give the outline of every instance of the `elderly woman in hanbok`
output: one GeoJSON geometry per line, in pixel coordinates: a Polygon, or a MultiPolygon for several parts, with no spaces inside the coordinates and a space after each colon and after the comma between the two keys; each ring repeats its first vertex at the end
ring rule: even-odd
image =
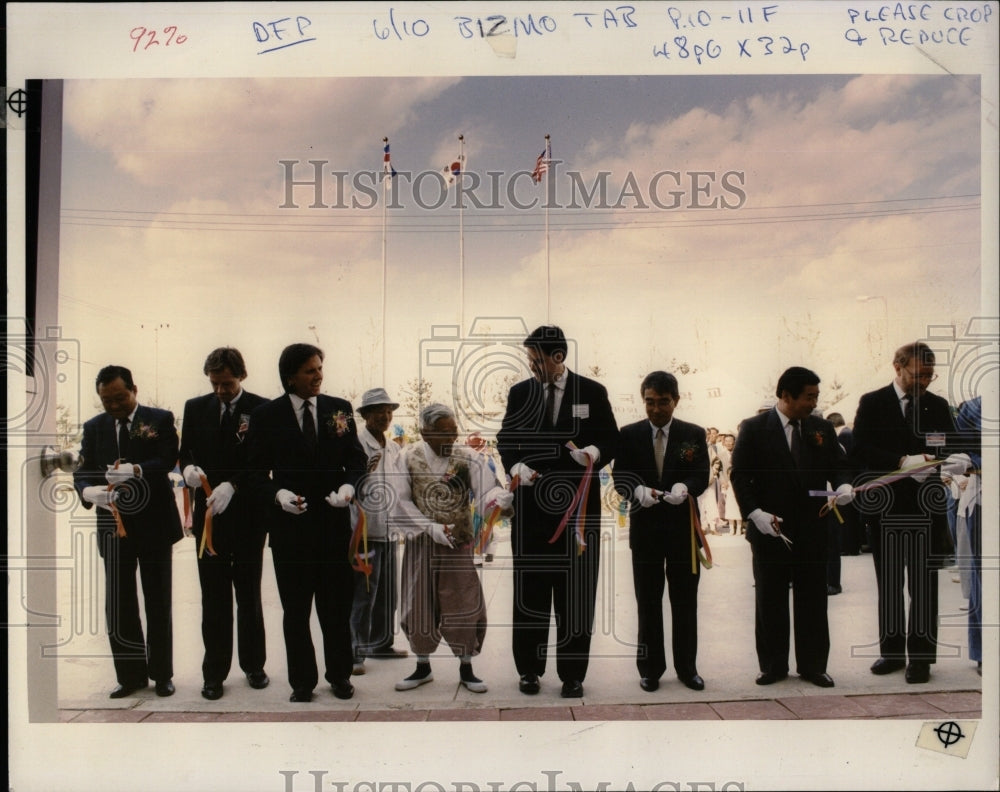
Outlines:
{"type": "Polygon", "coordinates": [[[456,443],[458,432],[454,412],[443,404],[430,404],[420,412],[422,440],[405,447],[403,460],[408,475],[398,488],[397,512],[407,537],[401,579],[401,625],[418,660],[414,673],[395,684],[396,690],[410,690],[433,680],[429,657],[444,639],[460,662],[460,681],[469,691],[486,692],[487,684],[474,675],[471,660],[481,649],[487,625],[485,600],[480,580],[473,563],[474,541],[472,505],[484,518],[484,524],[494,509],[509,510],[514,498],[498,482],[482,454],[456,443]]]}

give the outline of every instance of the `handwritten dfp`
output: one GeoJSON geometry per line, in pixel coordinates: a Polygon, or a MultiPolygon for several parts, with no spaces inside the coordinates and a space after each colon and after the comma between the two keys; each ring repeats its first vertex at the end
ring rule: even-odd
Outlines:
{"type": "Polygon", "coordinates": [[[253,21],[252,28],[257,42],[261,44],[269,44],[270,46],[258,52],[259,55],[307,42],[316,40],[314,36],[309,36],[306,31],[312,24],[311,20],[304,16],[296,16],[293,20],[290,16],[268,22],[253,21]]]}

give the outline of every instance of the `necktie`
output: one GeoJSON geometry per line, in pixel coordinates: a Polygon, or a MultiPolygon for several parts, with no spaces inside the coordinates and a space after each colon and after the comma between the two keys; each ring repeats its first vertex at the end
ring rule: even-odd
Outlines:
{"type": "Polygon", "coordinates": [[[790,448],[792,456],[795,462],[796,466],[800,466],[801,462],[801,438],[798,420],[790,420],[788,424],[792,427],[790,448]]]}
{"type": "Polygon", "coordinates": [[[665,436],[662,428],[658,428],[655,436],[654,447],[654,452],[658,477],[662,477],[665,452],[665,436]]]}
{"type": "Polygon", "coordinates": [[[311,405],[309,401],[303,401],[302,430],[306,440],[307,447],[311,450],[315,450],[317,446],[317,441],[316,426],[310,409],[311,405]]]}
{"type": "Polygon", "coordinates": [[[908,426],[912,426],[914,417],[913,412],[913,399],[906,395],[902,400],[904,404],[904,419],[908,426]]]}
{"type": "Polygon", "coordinates": [[[232,406],[228,403],[224,403],[224,408],[222,411],[220,418],[220,428],[223,434],[227,434],[232,421],[232,406]]]}
{"type": "Polygon", "coordinates": [[[556,387],[554,383],[549,383],[547,387],[546,412],[546,418],[548,425],[554,427],[556,419],[555,412],[555,391],[556,387]]]}
{"type": "Polygon", "coordinates": [[[118,436],[118,452],[119,459],[127,459],[129,452],[129,422],[127,418],[119,421],[118,436]]]}

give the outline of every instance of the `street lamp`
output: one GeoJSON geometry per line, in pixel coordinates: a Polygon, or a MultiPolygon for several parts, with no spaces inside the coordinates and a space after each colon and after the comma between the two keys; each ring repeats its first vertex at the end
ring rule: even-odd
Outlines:
{"type": "MultiPolygon", "coordinates": [[[[158,333],[161,328],[170,328],[169,323],[159,323],[151,326],[154,333],[154,398],[156,406],[160,406],[158,391],[158,363],[159,359],[158,348],[158,333]]],[[[147,325],[140,325],[141,329],[145,329],[147,325]]]]}

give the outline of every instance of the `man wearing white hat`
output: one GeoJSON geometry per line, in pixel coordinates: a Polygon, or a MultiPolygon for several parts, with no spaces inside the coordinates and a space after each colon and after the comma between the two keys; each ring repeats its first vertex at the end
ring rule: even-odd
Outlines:
{"type": "Polygon", "coordinates": [[[399,478],[406,475],[399,445],[386,440],[386,432],[391,424],[393,413],[400,405],[391,399],[384,388],[374,388],[364,392],[358,411],[365,424],[359,428],[359,440],[368,457],[367,473],[359,487],[359,501],[367,516],[367,551],[372,573],[355,572],[355,589],[351,617],[354,658],[353,674],[364,674],[364,657],[395,658],[408,656],[408,651],[393,648],[395,616],[397,605],[397,538],[390,526],[390,515],[397,498],[395,489],[399,478]]]}

